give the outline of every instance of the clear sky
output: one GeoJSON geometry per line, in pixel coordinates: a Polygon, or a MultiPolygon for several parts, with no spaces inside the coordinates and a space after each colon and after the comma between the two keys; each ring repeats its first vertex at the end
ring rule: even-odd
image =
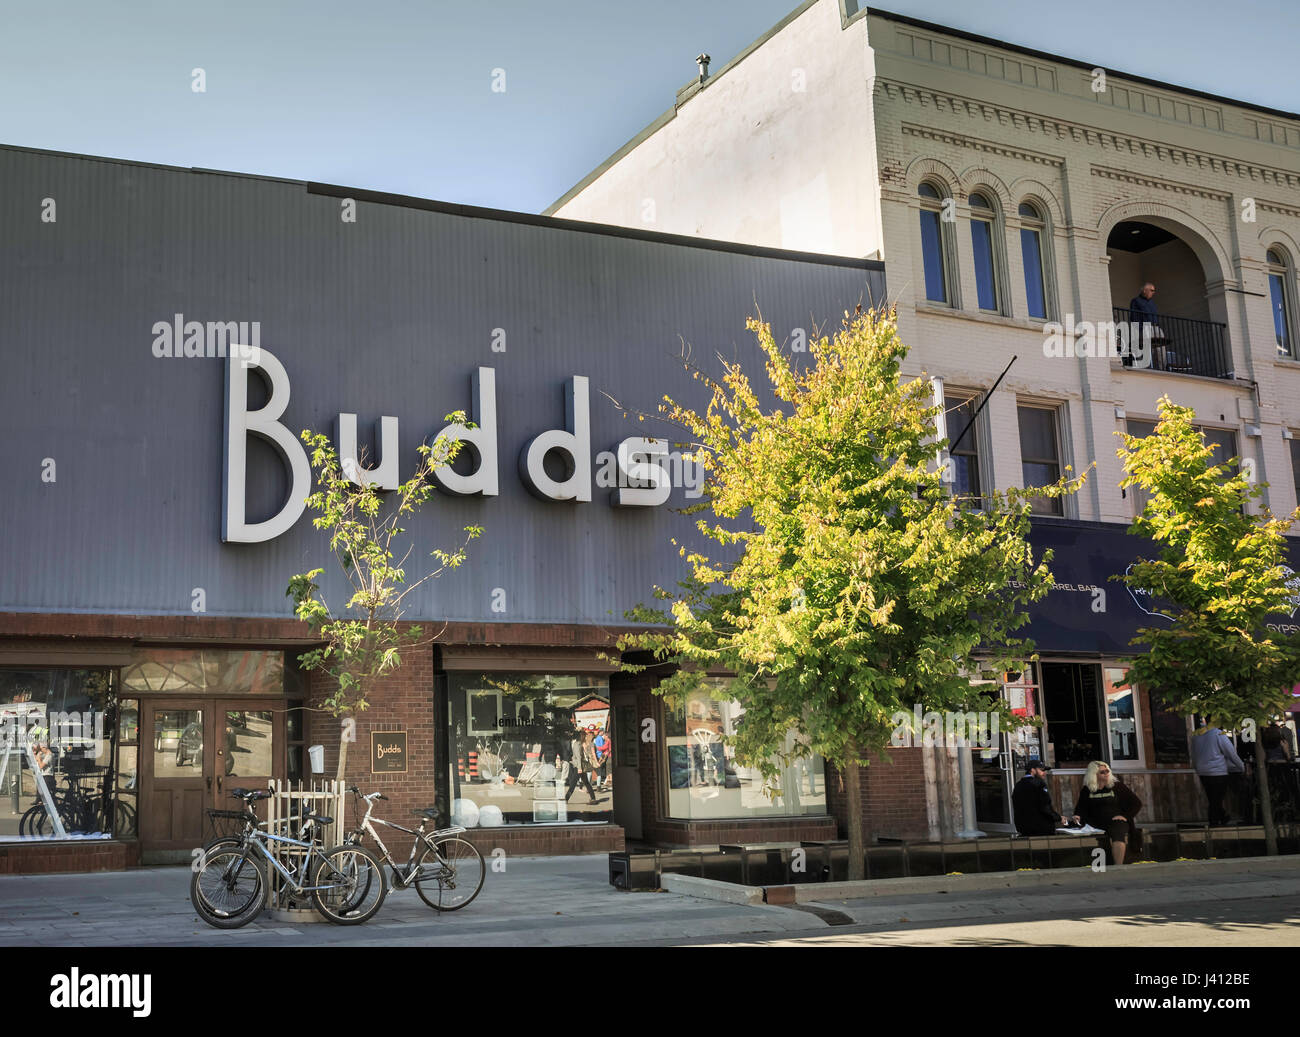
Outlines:
{"type": "MultiPolygon", "coordinates": [[[[0,0],[0,143],[172,164],[266,174],[525,211],[540,211],[672,104],[676,90],[695,77],[697,53],[711,53],[714,71],[793,9],[797,0],[658,0],[645,4],[613,4],[594,0],[500,1],[376,0],[361,4],[327,0],[41,0],[35,4],[0,0]],[[204,69],[206,92],[191,89],[194,68],[204,69]],[[492,91],[495,68],[505,70],[505,92],[492,91]]],[[[1006,0],[979,6],[968,0],[888,0],[882,8],[1084,61],[1289,111],[1300,109],[1300,4],[1295,0],[1149,0],[1138,5],[1129,0],[1006,0]]]]}

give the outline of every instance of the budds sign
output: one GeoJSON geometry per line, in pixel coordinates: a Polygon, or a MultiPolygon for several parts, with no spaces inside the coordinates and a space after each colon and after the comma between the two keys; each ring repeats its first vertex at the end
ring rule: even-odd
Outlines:
{"type": "MultiPolygon", "coordinates": [[[[306,449],[282,419],[290,400],[290,382],[284,366],[268,349],[230,351],[225,369],[222,541],[230,543],[256,543],[272,540],[288,531],[302,515],[313,477],[306,449]],[[248,435],[258,435],[277,451],[288,470],[290,489],[279,510],[267,520],[249,522],[246,512],[248,435]],[[249,375],[257,370],[269,385],[266,402],[256,409],[249,409],[249,375]]],[[[702,466],[679,452],[670,452],[667,440],[632,436],[592,458],[588,377],[573,374],[564,385],[564,426],[539,432],[518,449],[518,476],[534,497],[555,502],[592,502],[593,487],[610,489],[609,503],[616,507],[655,507],[666,503],[674,485],[685,487],[687,497],[699,497],[703,481],[702,466]],[[547,471],[546,458],[560,459],[562,472],[547,471]]],[[[471,425],[450,424],[426,438],[431,445],[440,436],[461,441],[475,467],[464,474],[444,465],[432,474],[440,490],[454,495],[492,497],[499,495],[496,374],[492,367],[479,367],[470,379],[471,425]]],[[[335,425],[335,443],[344,476],[356,483],[390,491],[399,487],[398,418],[384,415],[376,425],[377,458],[363,466],[357,452],[357,415],[340,412],[335,425]]]]}

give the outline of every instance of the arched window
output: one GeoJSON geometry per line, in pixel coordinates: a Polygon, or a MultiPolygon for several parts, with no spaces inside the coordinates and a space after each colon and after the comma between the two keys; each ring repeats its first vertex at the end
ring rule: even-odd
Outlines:
{"type": "Polygon", "coordinates": [[[920,198],[920,224],[926,300],[945,305],[956,306],[955,293],[953,289],[951,256],[952,246],[949,222],[943,218],[946,211],[951,213],[951,204],[947,191],[935,183],[926,181],[919,185],[918,194],[920,198]]]}
{"type": "Polygon", "coordinates": [[[1033,203],[1024,202],[1019,205],[1018,211],[1022,224],[1020,233],[1025,279],[1028,315],[1032,318],[1047,320],[1048,311],[1047,272],[1044,251],[1044,234],[1046,222],[1042,214],[1033,203]]]}
{"type": "Polygon", "coordinates": [[[1289,257],[1280,247],[1274,246],[1267,251],[1269,298],[1272,312],[1278,356],[1296,357],[1295,327],[1295,273],[1289,257]]]}
{"type": "Polygon", "coordinates": [[[971,235],[976,279],[977,303],[980,310],[1001,313],[1005,313],[1002,271],[1003,265],[1001,223],[996,209],[988,194],[977,190],[969,195],[971,235]]]}

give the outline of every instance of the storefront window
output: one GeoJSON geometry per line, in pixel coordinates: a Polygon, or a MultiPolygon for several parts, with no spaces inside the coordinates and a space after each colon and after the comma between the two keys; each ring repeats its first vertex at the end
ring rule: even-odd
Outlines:
{"type": "Polygon", "coordinates": [[[450,674],[448,687],[452,732],[451,788],[453,821],[465,827],[610,821],[612,814],[614,756],[608,679],[602,675],[521,674],[520,673],[450,674]]]}
{"type": "Polygon", "coordinates": [[[242,695],[280,696],[287,690],[283,651],[261,650],[144,648],[137,651],[131,662],[122,672],[123,694],[182,694],[195,696],[242,695]]]}
{"type": "Polygon", "coordinates": [[[1099,667],[1093,664],[1045,663],[1041,664],[1042,690],[1049,764],[1055,767],[1084,768],[1091,761],[1104,759],[1100,722],[1099,667]]]}
{"type": "Polygon", "coordinates": [[[1188,722],[1186,717],[1170,709],[1153,691],[1150,696],[1152,718],[1151,722],[1156,765],[1190,764],[1190,754],[1188,738],[1188,722]]]}
{"type": "Polygon", "coordinates": [[[1127,669],[1106,667],[1104,671],[1107,708],[1107,718],[1110,742],[1110,760],[1114,763],[1140,760],[1137,711],[1135,689],[1126,683],[1127,669]]]}
{"type": "Polygon", "coordinates": [[[117,786],[115,757],[120,725],[133,723],[125,716],[118,717],[113,671],[104,669],[0,669],[0,841],[31,839],[109,838],[113,832],[117,786]]]}
{"type": "MultiPolygon", "coordinates": [[[[757,769],[737,765],[733,746],[724,744],[723,737],[735,734],[745,712],[737,702],[715,699],[709,694],[725,694],[723,681],[713,681],[704,689],[691,693],[678,709],[667,709],[665,719],[666,769],[668,781],[668,816],[681,819],[740,818],[826,814],[826,792],[823,759],[811,756],[795,760],[777,779],[774,790],[757,769]]],[[[787,751],[795,746],[793,732],[786,743],[787,751]]]]}

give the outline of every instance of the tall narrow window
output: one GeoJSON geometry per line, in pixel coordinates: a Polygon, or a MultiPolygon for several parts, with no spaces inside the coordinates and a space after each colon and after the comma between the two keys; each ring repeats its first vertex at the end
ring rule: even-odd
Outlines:
{"type": "Polygon", "coordinates": [[[944,224],[942,217],[943,196],[935,185],[927,182],[920,185],[918,191],[921,201],[920,223],[926,297],[927,301],[951,305],[952,300],[949,288],[944,224]]]}
{"type": "Polygon", "coordinates": [[[1293,483],[1296,491],[1297,501],[1300,502],[1300,435],[1293,430],[1292,438],[1288,441],[1293,472],[1293,483]]]}
{"type": "Polygon", "coordinates": [[[1047,314],[1043,244],[1043,232],[1046,225],[1043,216],[1032,203],[1021,203],[1018,210],[1022,223],[1020,234],[1025,279],[1028,314],[1031,318],[1046,319],[1047,314]]]}
{"type": "MultiPolygon", "coordinates": [[[[1154,433],[1156,426],[1154,421],[1135,419],[1129,418],[1126,430],[1129,435],[1140,439],[1148,437],[1154,433]]],[[[1128,488],[1128,493],[1133,501],[1134,515],[1140,515],[1144,509],[1149,496],[1148,492],[1140,486],[1135,485],[1128,488]]]]}
{"type": "MultiPolygon", "coordinates": [[[[1057,414],[1054,408],[1021,405],[1018,409],[1024,487],[1048,486],[1058,481],[1061,474],[1061,466],[1057,414]]],[[[1031,508],[1035,514],[1063,515],[1061,498],[1035,498],[1031,508]]]]}
{"type": "Polygon", "coordinates": [[[1278,356],[1296,357],[1294,334],[1295,324],[1291,285],[1294,275],[1287,257],[1280,249],[1274,248],[1267,251],[1269,296],[1273,319],[1278,356]]]}
{"type": "Polygon", "coordinates": [[[972,424],[978,401],[974,399],[945,396],[944,401],[950,456],[953,473],[952,492],[958,497],[968,499],[973,506],[978,507],[982,491],[979,452],[978,426],[972,424]]]}
{"type": "MultiPolygon", "coordinates": [[[[1214,448],[1214,452],[1208,462],[1213,465],[1222,464],[1237,456],[1237,444],[1235,432],[1224,429],[1205,427],[1198,428],[1207,444],[1214,448]]],[[[1229,478],[1235,476],[1240,465],[1231,465],[1225,474],[1229,478]]]]}
{"type": "Polygon", "coordinates": [[[1001,312],[997,257],[999,237],[996,211],[987,195],[975,191],[968,197],[971,211],[970,221],[976,280],[978,306],[981,311],[1001,312]]]}

